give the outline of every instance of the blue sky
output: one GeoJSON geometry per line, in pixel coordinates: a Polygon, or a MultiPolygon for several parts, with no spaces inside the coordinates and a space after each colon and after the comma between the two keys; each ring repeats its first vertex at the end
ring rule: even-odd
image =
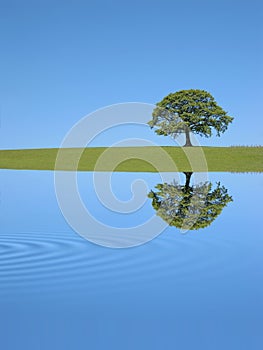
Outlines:
{"type": "MultiPolygon", "coordinates": [[[[262,27],[262,2],[258,0],[182,1],[157,0],[131,1],[105,1],[60,0],[30,1],[0,0],[0,27],[1,57],[0,102],[1,116],[0,149],[21,148],[58,147],[67,131],[83,116],[101,107],[121,102],[137,102],[156,103],[169,93],[177,90],[194,88],[208,90],[225,110],[236,118],[222,138],[198,139],[204,145],[262,144],[262,64],[263,60],[262,27]]],[[[160,144],[170,144],[168,138],[154,137],[150,131],[144,131],[160,144]]],[[[108,146],[113,138],[106,134],[99,144],[108,146]]],[[[135,137],[140,132],[134,129],[135,137]]]]}

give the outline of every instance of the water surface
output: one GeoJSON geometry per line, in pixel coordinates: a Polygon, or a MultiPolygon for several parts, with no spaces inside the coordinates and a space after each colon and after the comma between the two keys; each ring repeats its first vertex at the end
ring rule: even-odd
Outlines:
{"type": "MultiPolygon", "coordinates": [[[[123,249],[112,249],[95,245],[76,234],[65,220],[59,209],[54,190],[54,176],[53,172],[21,171],[1,171],[0,289],[1,305],[0,324],[2,349],[171,349],[261,349],[263,340],[262,330],[263,314],[263,283],[262,278],[263,260],[262,209],[261,198],[263,183],[263,175],[211,173],[208,180],[214,184],[218,181],[225,186],[233,199],[208,227],[182,234],[177,227],[168,226],[164,232],[153,240],[139,247],[123,249]]],[[[92,186],[92,173],[79,174],[79,185],[83,200],[95,216],[109,225],[124,227],[144,222],[146,218],[155,214],[151,199],[146,196],[141,209],[132,214],[115,213],[101,205],[92,186]]],[[[131,198],[131,184],[139,175],[132,173],[115,173],[112,180],[112,188],[117,197],[124,201],[131,198]]],[[[160,175],[143,173],[139,177],[144,179],[150,192],[160,181],[160,175]]]]}

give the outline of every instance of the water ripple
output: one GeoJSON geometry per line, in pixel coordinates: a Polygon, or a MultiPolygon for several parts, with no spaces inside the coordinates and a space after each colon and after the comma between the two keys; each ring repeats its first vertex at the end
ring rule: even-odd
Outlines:
{"type": "Polygon", "coordinates": [[[222,265],[226,266],[226,260],[230,258],[231,242],[215,239],[211,240],[202,238],[198,239],[188,236],[182,236],[176,231],[161,236],[149,243],[137,248],[123,249],[112,249],[102,248],[88,242],[76,235],[68,233],[16,233],[0,235],[0,266],[1,294],[4,290],[8,293],[23,290],[63,290],[75,288],[98,291],[98,289],[105,287],[110,288],[126,288],[133,285],[152,283],[157,281],[182,280],[204,271],[219,271],[222,265]],[[219,252],[215,256],[215,251],[219,252]]]}

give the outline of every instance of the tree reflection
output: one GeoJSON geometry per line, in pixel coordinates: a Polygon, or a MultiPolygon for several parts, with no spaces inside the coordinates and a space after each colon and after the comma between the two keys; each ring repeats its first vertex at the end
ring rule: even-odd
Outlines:
{"type": "Polygon", "coordinates": [[[227,193],[227,189],[218,182],[216,183],[216,187],[212,190],[212,183],[208,182],[197,185],[190,185],[190,182],[192,174],[191,172],[185,172],[186,179],[184,185],[181,185],[174,181],[170,184],[166,183],[155,185],[156,191],[151,191],[147,196],[152,199],[152,207],[156,210],[158,215],[170,225],[185,230],[197,230],[208,226],[219,216],[223,209],[229,202],[233,201],[232,197],[227,193]]]}

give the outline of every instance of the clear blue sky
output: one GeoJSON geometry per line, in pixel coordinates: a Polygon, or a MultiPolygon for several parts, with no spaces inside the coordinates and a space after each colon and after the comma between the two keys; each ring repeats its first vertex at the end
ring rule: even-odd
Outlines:
{"type": "MultiPolygon", "coordinates": [[[[204,144],[230,145],[235,144],[262,144],[262,64],[263,60],[262,21],[263,3],[259,0],[176,1],[168,0],[118,1],[46,0],[28,1],[0,0],[0,20],[1,60],[0,97],[1,115],[0,148],[58,147],[67,130],[82,117],[98,108],[121,102],[137,102],[156,103],[170,92],[190,88],[205,89],[212,93],[220,105],[235,117],[235,121],[220,139],[199,139],[204,144]]],[[[161,144],[169,143],[169,139],[159,140],[161,144]]]]}

